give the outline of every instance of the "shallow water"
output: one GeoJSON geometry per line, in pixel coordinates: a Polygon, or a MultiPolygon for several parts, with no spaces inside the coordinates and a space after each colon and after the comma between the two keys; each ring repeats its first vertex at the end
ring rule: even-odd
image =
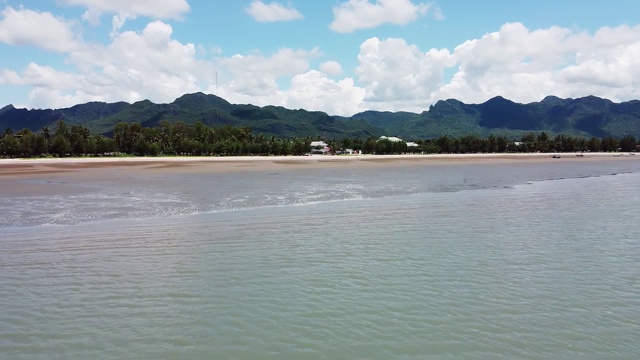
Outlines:
{"type": "Polygon", "coordinates": [[[640,172],[635,163],[602,163],[563,165],[550,164],[467,165],[396,168],[393,173],[373,169],[364,171],[332,170],[252,174],[157,176],[146,178],[132,176],[126,189],[117,183],[68,185],[86,189],[74,197],[2,199],[13,206],[28,200],[0,230],[0,357],[4,359],[69,359],[308,358],[312,359],[467,358],[636,358],[640,351],[640,251],[637,207],[640,172]],[[56,217],[49,212],[62,210],[64,215],[56,217]],[[107,214],[113,219],[97,221],[107,214]]]}
{"type": "Polygon", "coordinates": [[[202,213],[215,213],[256,208],[303,205],[336,201],[383,198],[401,195],[470,190],[507,188],[530,181],[555,180],[627,173],[640,171],[640,161],[609,161],[568,161],[548,163],[490,164],[467,164],[409,163],[405,166],[374,166],[364,169],[353,169],[336,167],[301,170],[294,167],[284,171],[276,171],[193,174],[124,173],[114,177],[83,179],[67,176],[22,180],[29,190],[38,189],[31,194],[20,193],[12,196],[0,196],[0,228],[51,225],[68,225],[107,220],[153,218],[202,213]]]}

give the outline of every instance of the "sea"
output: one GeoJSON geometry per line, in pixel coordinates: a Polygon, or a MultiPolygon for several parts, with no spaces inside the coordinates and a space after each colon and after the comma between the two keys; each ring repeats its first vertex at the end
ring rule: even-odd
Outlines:
{"type": "Polygon", "coordinates": [[[633,159],[561,159],[557,161],[533,162],[454,163],[412,162],[352,169],[350,165],[204,174],[131,172],[116,180],[59,178],[23,181],[53,190],[0,198],[0,359],[61,359],[640,359],[640,161],[633,159]]]}

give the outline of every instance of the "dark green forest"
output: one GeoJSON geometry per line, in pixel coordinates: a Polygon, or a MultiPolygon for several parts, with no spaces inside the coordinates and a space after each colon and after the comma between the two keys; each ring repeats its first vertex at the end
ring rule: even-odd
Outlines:
{"type": "MultiPolygon", "coordinates": [[[[303,137],[285,138],[255,133],[247,126],[236,127],[228,125],[208,126],[198,121],[191,125],[181,121],[175,122],[162,121],[158,126],[144,127],[138,123],[118,122],[109,136],[94,133],[82,125],[69,125],[59,120],[53,130],[46,126],[36,133],[27,128],[15,132],[10,129],[5,130],[0,139],[0,156],[7,158],[57,157],[150,156],[246,156],[301,155],[309,153],[311,142],[320,138],[303,137]]],[[[426,139],[412,139],[418,146],[409,146],[404,142],[396,142],[371,136],[367,137],[350,137],[323,139],[329,146],[332,154],[338,154],[347,149],[357,150],[365,154],[390,154],[423,153],[431,154],[454,153],[559,152],[636,151],[639,144],[633,134],[618,138],[610,136],[602,138],[592,137],[588,138],[560,134],[553,137],[544,132],[527,132],[517,142],[503,135],[491,135],[487,137],[468,135],[457,137],[447,135],[426,139]]]]}

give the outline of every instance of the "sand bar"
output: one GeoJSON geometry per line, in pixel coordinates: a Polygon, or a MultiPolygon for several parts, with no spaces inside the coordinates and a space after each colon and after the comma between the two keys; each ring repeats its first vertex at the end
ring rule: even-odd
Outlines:
{"type": "Polygon", "coordinates": [[[395,167],[412,166],[432,166],[478,164],[559,162],[622,161],[640,161],[640,155],[604,153],[585,153],[583,157],[575,154],[559,154],[559,158],[551,156],[555,154],[509,153],[511,154],[443,154],[421,155],[355,155],[335,156],[325,155],[303,156],[261,156],[239,157],[122,157],[84,158],[0,159],[0,197],[11,196],[62,195],[86,191],[83,187],[72,186],[78,183],[98,183],[102,181],[116,181],[126,185],[132,178],[149,175],[214,174],[240,172],[262,172],[305,171],[318,168],[335,170],[346,169],[366,169],[379,168],[387,171],[395,167]]]}
{"type": "Polygon", "coordinates": [[[0,159],[0,179],[21,179],[53,177],[61,175],[87,177],[109,177],[116,176],[120,173],[208,173],[242,171],[271,171],[287,169],[332,168],[356,168],[378,166],[390,167],[395,166],[405,166],[409,164],[434,164],[432,165],[471,163],[555,162],[604,160],[617,161],[627,161],[640,160],[640,155],[613,153],[585,153],[583,157],[573,153],[560,154],[538,153],[510,153],[506,154],[440,154],[418,155],[353,155],[333,156],[325,155],[303,156],[195,157],[178,157],[66,158],[10,159],[0,159]]]}

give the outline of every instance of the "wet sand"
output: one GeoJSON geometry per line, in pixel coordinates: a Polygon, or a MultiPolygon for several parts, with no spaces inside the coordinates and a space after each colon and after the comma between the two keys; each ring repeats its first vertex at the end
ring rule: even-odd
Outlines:
{"type": "Polygon", "coordinates": [[[0,159],[0,197],[50,195],[67,195],[87,190],[72,184],[79,183],[98,183],[102,181],[122,181],[124,185],[133,176],[176,174],[209,174],[239,172],[264,172],[303,171],[320,168],[327,169],[369,169],[377,167],[385,170],[407,166],[427,166],[510,163],[571,162],[609,161],[640,161],[640,155],[604,153],[590,153],[579,156],[573,153],[560,155],[560,158],[553,158],[551,154],[528,154],[452,154],[410,155],[288,156],[218,157],[158,157],[90,158],[0,159]]]}
{"type": "Polygon", "coordinates": [[[628,154],[598,153],[589,153],[579,157],[574,154],[560,154],[561,158],[553,158],[551,154],[530,154],[445,154],[423,155],[399,155],[299,156],[211,157],[167,157],[91,158],[29,159],[0,159],[0,179],[36,179],[64,177],[95,178],[110,178],[129,173],[208,173],[250,171],[273,171],[287,169],[332,168],[338,169],[343,167],[356,168],[378,166],[384,167],[401,166],[412,164],[433,165],[471,163],[478,164],[489,163],[587,161],[598,160],[623,161],[638,160],[640,157],[628,154]]]}

